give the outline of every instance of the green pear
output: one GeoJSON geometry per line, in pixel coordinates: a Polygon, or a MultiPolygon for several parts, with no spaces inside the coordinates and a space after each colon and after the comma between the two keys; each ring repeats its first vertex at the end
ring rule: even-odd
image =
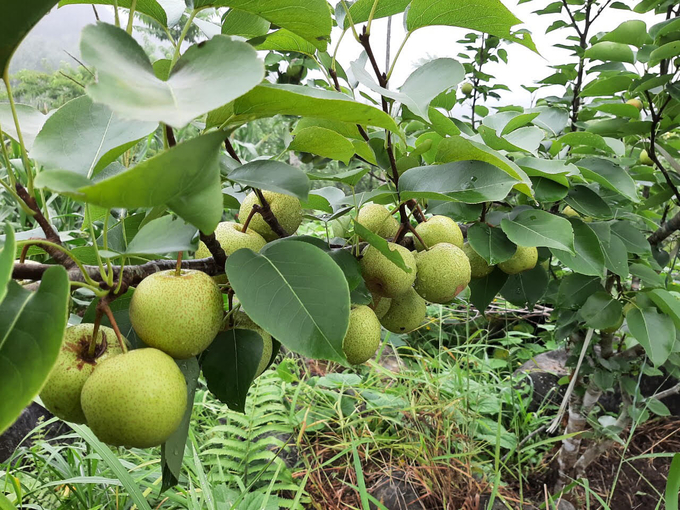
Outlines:
{"type": "Polygon", "coordinates": [[[463,247],[463,251],[468,258],[471,270],[471,278],[481,278],[486,276],[492,272],[495,266],[488,264],[485,259],[476,252],[469,243],[465,243],[463,247]]]}
{"type": "Polygon", "coordinates": [[[639,159],[639,161],[642,165],[653,166],[654,164],[653,160],[650,157],[647,151],[648,150],[643,149],[640,154],[639,159]]]}
{"type": "Polygon", "coordinates": [[[451,302],[469,283],[471,278],[471,267],[468,259],[462,249],[454,245],[446,243],[438,243],[428,250],[416,253],[417,275],[414,286],[417,293],[427,301],[442,304],[451,302]]]}
{"type": "Polygon", "coordinates": [[[373,309],[378,319],[381,319],[387,312],[390,306],[391,302],[391,298],[382,297],[376,294],[372,294],[373,309]]]}
{"type": "MultiPolygon", "coordinates": [[[[462,248],[464,243],[464,239],[461,231],[457,223],[449,217],[437,215],[432,217],[425,222],[418,224],[415,229],[424,242],[430,248],[439,243],[448,243],[456,246],[462,248]]],[[[418,251],[426,249],[421,242],[416,237],[415,244],[418,251]]]]}
{"type": "Polygon", "coordinates": [[[271,358],[273,350],[272,336],[259,326],[243,311],[239,311],[234,314],[234,328],[239,329],[244,329],[253,331],[259,334],[263,341],[263,350],[262,354],[255,377],[259,377],[267,367],[271,358]]]}
{"type": "Polygon", "coordinates": [[[562,212],[565,216],[575,218],[579,218],[580,216],[581,215],[570,206],[567,205],[562,211],[562,212]]]}
{"type": "Polygon", "coordinates": [[[373,310],[367,306],[359,305],[351,309],[348,330],[343,341],[343,351],[349,363],[353,365],[357,365],[363,363],[372,357],[376,352],[380,344],[381,336],[381,325],[379,320],[373,310]]]}
{"type": "Polygon", "coordinates": [[[618,322],[614,326],[600,330],[602,334],[603,333],[610,333],[608,334],[614,333],[620,329],[623,324],[624,320],[624,316],[623,312],[617,321],[618,322]]]}
{"type": "Polygon", "coordinates": [[[151,348],[143,348],[109,358],[101,363],[85,383],[82,392],[82,407],[89,426],[101,441],[110,445],[144,448],[162,445],[179,426],[187,406],[187,392],[185,378],[173,359],[162,351],[151,348]]]}
{"type": "Polygon", "coordinates": [[[330,222],[331,230],[333,237],[343,238],[347,238],[351,229],[350,226],[351,222],[351,218],[348,214],[335,219],[330,222]]]}
{"type": "Polygon", "coordinates": [[[410,273],[405,271],[391,261],[373,246],[369,246],[364,252],[361,261],[362,274],[369,290],[375,294],[385,297],[392,298],[402,294],[411,288],[416,278],[416,265],[414,256],[407,248],[393,243],[387,243],[390,250],[399,252],[406,266],[411,269],[410,273]]]}
{"type": "Polygon", "coordinates": [[[411,287],[407,292],[397,297],[392,299],[390,307],[386,314],[380,320],[383,327],[391,332],[401,334],[409,333],[419,327],[423,322],[427,315],[427,306],[425,300],[411,287]]]}
{"type": "Polygon", "coordinates": [[[535,268],[538,258],[538,253],[536,247],[524,247],[518,245],[515,254],[509,259],[498,264],[498,267],[507,274],[515,274],[535,268]]]}
{"type": "Polygon", "coordinates": [[[219,288],[209,276],[199,271],[191,270],[182,270],[180,276],[176,275],[175,269],[155,273],[144,279],[137,287],[130,302],[129,314],[131,323],[138,336],[147,345],[161,350],[175,358],[182,359],[194,356],[203,351],[213,340],[221,327],[223,316],[223,300],[219,288]]]}
{"type": "MultiPolygon", "coordinates": [[[[293,196],[267,191],[262,191],[264,197],[282,228],[290,235],[296,232],[302,221],[302,208],[299,200],[293,196]]],[[[266,241],[272,241],[278,238],[278,236],[265,221],[260,214],[256,213],[252,218],[248,227],[259,233],[266,241]]],[[[255,193],[251,192],[246,197],[241,204],[238,217],[240,223],[244,223],[249,216],[254,204],[261,205],[259,199],[255,193]]]]}
{"type": "Polygon", "coordinates": [[[78,325],[68,327],[65,332],[63,342],[56,363],[40,393],[40,397],[46,408],[56,416],[66,421],[76,423],[86,423],[81,404],[81,392],[84,385],[98,364],[111,357],[122,354],[122,349],[113,329],[101,325],[97,334],[95,353],[93,357],[89,355],[89,349],[95,324],[87,323],[78,325]]]}
{"type": "Polygon", "coordinates": [[[639,110],[642,110],[643,105],[641,101],[639,99],[633,98],[634,99],[630,99],[625,103],[634,106],[639,110]]]}
{"type": "Polygon", "coordinates": [[[467,82],[465,82],[461,87],[461,92],[466,96],[471,94],[473,90],[473,86],[471,83],[467,82]]]}
{"type": "MultiPolygon", "coordinates": [[[[244,233],[240,224],[235,222],[222,222],[216,227],[215,234],[217,240],[227,256],[242,248],[248,248],[257,253],[265,246],[266,242],[264,238],[254,230],[250,228],[244,233]]],[[[201,258],[210,257],[211,254],[206,245],[201,241],[196,252],[196,258],[201,258]]]]}
{"type": "Polygon", "coordinates": [[[357,218],[358,223],[365,227],[372,232],[384,238],[392,238],[396,235],[399,228],[399,222],[390,212],[385,206],[377,204],[365,204],[359,211],[357,218]]]}

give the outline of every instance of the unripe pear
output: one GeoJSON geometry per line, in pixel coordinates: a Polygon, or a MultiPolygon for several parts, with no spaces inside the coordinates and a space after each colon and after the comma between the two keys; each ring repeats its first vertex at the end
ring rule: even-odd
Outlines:
{"type": "Polygon", "coordinates": [[[467,82],[465,82],[461,87],[461,92],[465,95],[469,95],[471,94],[473,90],[473,86],[471,83],[467,82]]]}
{"type": "Polygon", "coordinates": [[[537,247],[524,247],[518,245],[515,254],[509,259],[498,264],[498,267],[507,274],[515,274],[535,268],[538,258],[537,247]]]}
{"type": "Polygon", "coordinates": [[[348,237],[350,230],[351,217],[348,215],[346,215],[335,219],[331,221],[331,230],[333,237],[345,238],[348,237]]]}
{"type": "Polygon", "coordinates": [[[393,298],[389,309],[380,321],[383,327],[389,331],[400,334],[408,333],[418,328],[423,322],[427,315],[427,306],[425,300],[411,287],[407,292],[395,298],[393,298]]]}
{"type": "Polygon", "coordinates": [[[391,298],[382,297],[376,294],[373,294],[373,309],[378,319],[381,319],[389,309],[391,302],[391,298]]]}
{"type": "Polygon", "coordinates": [[[642,110],[643,105],[641,101],[639,99],[633,98],[634,99],[630,99],[625,103],[634,106],[639,110],[642,110]]]}
{"type": "Polygon", "coordinates": [[[239,329],[245,329],[253,331],[257,333],[261,336],[263,343],[263,348],[262,355],[256,373],[255,377],[259,377],[267,367],[271,359],[273,348],[272,336],[259,326],[243,311],[238,311],[234,316],[234,328],[239,329]]]}
{"type": "Polygon", "coordinates": [[[61,349],[58,356],[57,361],[40,393],[40,397],[46,408],[56,416],[66,421],[76,423],[86,423],[81,404],[81,394],[83,386],[98,364],[111,357],[122,354],[122,349],[113,329],[101,325],[97,334],[95,353],[93,357],[88,354],[95,324],[84,323],[66,328],[61,349]]]}
{"type": "MultiPolygon", "coordinates": [[[[446,216],[437,215],[422,223],[419,224],[414,228],[423,241],[429,248],[439,243],[448,243],[456,246],[462,249],[464,242],[463,235],[457,223],[452,219],[446,216]]],[[[415,245],[418,251],[424,250],[424,246],[416,236],[415,245]]]]}
{"type": "MultiPolygon", "coordinates": [[[[248,248],[255,252],[258,252],[265,246],[266,242],[264,238],[250,227],[244,234],[241,224],[234,222],[221,222],[217,227],[215,231],[215,236],[220,245],[228,257],[240,248],[248,248]]],[[[198,258],[210,257],[211,253],[205,244],[201,241],[195,255],[198,258]]]]}
{"type": "Polygon", "coordinates": [[[151,348],[143,348],[109,358],[101,363],[85,383],[82,393],[82,407],[89,426],[101,441],[110,445],[144,448],[162,445],[179,426],[187,406],[187,392],[185,378],[173,359],[162,351],[151,348]]]}
{"type": "Polygon", "coordinates": [[[368,288],[372,293],[385,297],[392,298],[402,294],[411,288],[416,278],[416,263],[413,254],[403,246],[392,243],[388,243],[390,250],[399,252],[406,266],[411,269],[410,273],[405,271],[391,261],[373,246],[369,246],[364,252],[361,261],[362,274],[368,288]]]}
{"type": "Polygon", "coordinates": [[[653,160],[649,157],[647,150],[643,149],[640,154],[639,159],[639,161],[642,165],[653,166],[654,164],[653,160]]]}
{"type": "Polygon", "coordinates": [[[471,267],[468,259],[463,250],[449,243],[440,243],[427,250],[416,254],[417,276],[414,286],[417,293],[427,301],[443,304],[451,302],[469,283],[471,278],[471,267]]]}
{"type": "Polygon", "coordinates": [[[399,222],[390,212],[385,206],[377,204],[365,204],[359,211],[357,218],[357,222],[372,232],[384,238],[392,238],[396,235],[399,228],[399,222]]]}
{"type": "Polygon", "coordinates": [[[567,205],[562,211],[563,214],[568,217],[577,218],[581,215],[570,206],[567,205]]]}
{"type": "Polygon", "coordinates": [[[623,324],[624,320],[624,316],[623,313],[617,321],[616,325],[611,327],[600,330],[603,333],[610,333],[608,334],[614,333],[620,329],[623,324]]]}
{"type": "MultiPolygon", "coordinates": [[[[302,208],[299,200],[293,196],[267,191],[262,191],[264,198],[268,203],[272,212],[277,219],[282,228],[290,235],[296,232],[302,221],[302,208]]],[[[272,241],[278,238],[278,236],[265,221],[258,212],[251,219],[249,226],[263,237],[267,241],[272,241]]],[[[240,207],[238,218],[240,223],[244,223],[249,216],[254,204],[262,205],[257,195],[253,191],[246,196],[240,207]]]]}
{"type": "Polygon", "coordinates": [[[463,251],[468,258],[471,270],[471,278],[481,278],[486,276],[492,272],[495,266],[488,264],[485,259],[476,252],[469,243],[465,243],[463,247],[463,251]]]}
{"type": "Polygon", "coordinates": [[[375,313],[367,306],[359,305],[351,309],[348,330],[343,341],[343,351],[349,363],[353,365],[357,365],[363,363],[372,357],[376,352],[380,344],[381,334],[381,324],[375,313]]]}
{"type": "Polygon", "coordinates": [[[175,358],[182,359],[194,356],[206,349],[220,330],[223,317],[223,300],[219,289],[213,280],[203,272],[192,270],[182,270],[180,276],[176,275],[175,269],[155,273],[144,279],[137,287],[130,302],[129,314],[131,323],[136,333],[146,345],[161,350],[175,358]]]}

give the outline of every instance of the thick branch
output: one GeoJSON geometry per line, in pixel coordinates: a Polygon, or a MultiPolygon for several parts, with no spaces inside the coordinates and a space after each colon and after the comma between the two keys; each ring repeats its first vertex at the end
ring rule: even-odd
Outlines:
{"type": "Polygon", "coordinates": [[[281,225],[271,209],[270,205],[264,196],[261,190],[254,188],[254,191],[257,195],[261,205],[255,204],[253,205],[253,209],[261,215],[263,219],[277,236],[281,238],[290,236],[291,234],[285,231],[285,230],[281,225]]]}
{"type": "Polygon", "coordinates": [[[212,255],[214,259],[217,266],[222,267],[226,264],[227,256],[225,252],[217,240],[214,233],[207,235],[201,232],[200,235],[200,239],[206,246],[212,255]]]}
{"type": "Polygon", "coordinates": [[[680,212],[675,215],[669,220],[661,225],[654,233],[649,236],[647,240],[652,246],[660,244],[662,242],[675,232],[680,229],[680,212]]]}

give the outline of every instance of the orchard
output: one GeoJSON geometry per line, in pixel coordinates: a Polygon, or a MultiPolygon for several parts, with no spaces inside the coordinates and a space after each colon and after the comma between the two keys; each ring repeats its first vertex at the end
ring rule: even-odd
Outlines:
{"type": "Polygon", "coordinates": [[[654,464],[661,478],[630,490],[625,508],[678,508],[680,457],[673,452],[678,411],[667,400],[680,393],[680,235],[680,7],[672,0],[588,0],[560,1],[522,0],[547,19],[564,61],[549,61],[551,75],[513,91],[489,72],[502,66],[521,75],[522,56],[550,53],[502,0],[117,0],[60,0],[59,10],[92,3],[93,20],[81,32],[76,74],[61,71],[76,92],[52,109],[23,103],[22,80],[9,72],[10,61],[28,33],[58,1],[7,2],[0,18],[0,231],[0,434],[17,425],[33,401],[51,413],[33,436],[63,422],[72,435],[18,448],[0,468],[0,508],[267,508],[400,508],[369,484],[389,456],[391,472],[418,473],[417,508],[620,508],[628,461],[621,460],[612,481],[594,487],[599,468],[637,448],[636,430],[662,430],[669,449],[634,451],[654,464]],[[541,354],[560,351],[565,355],[553,395],[531,408],[514,371],[541,354]],[[244,460],[221,462],[218,444],[245,453],[279,426],[267,409],[276,403],[292,424],[280,448],[262,450],[255,476],[244,460]],[[412,35],[446,27],[450,57],[424,58],[394,84],[412,35]],[[402,22],[405,36],[393,49],[375,27],[402,22]],[[287,447],[313,452],[293,466],[278,464],[287,447]],[[160,58],[139,41],[142,28],[154,34],[165,54],[160,58]],[[342,62],[345,45],[357,45],[359,58],[342,62]],[[615,13],[624,21],[604,32],[600,24],[615,13]],[[403,453],[427,442],[437,455],[403,453]],[[485,407],[470,405],[473,395],[496,399],[485,407]],[[401,368],[392,372],[381,363],[393,355],[401,368]],[[521,91],[531,104],[512,104],[521,91]]]}

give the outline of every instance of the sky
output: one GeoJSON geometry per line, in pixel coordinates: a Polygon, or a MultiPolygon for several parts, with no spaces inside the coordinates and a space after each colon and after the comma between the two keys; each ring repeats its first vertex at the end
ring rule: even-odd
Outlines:
{"type": "MultiPolygon", "coordinates": [[[[510,88],[509,92],[501,92],[502,97],[501,104],[519,104],[530,107],[532,96],[521,85],[530,85],[552,73],[548,66],[552,63],[563,63],[569,59],[569,52],[552,46],[556,43],[566,43],[565,38],[572,33],[568,29],[555,31],[546,35],[545,30],[558,16],[539,16],[531,12],[547,5],[551,0],[538,0],[518,5],[518,0],[505,0],[504,4],[524,23],[513,28],[526,28],[531,31],[541,56],[518,44],[506,44],[509,61],[509,65],[489,63],[484,66],[483,71],[494,75],[497,80],[510,88]]],[[[52,60],[61,58],[74,64],[64,51],[78,54],[79,31],[86,25],[95,21],[91,5],[68,5],[59,9],[54,9],[34,28],[20,48],[10,72],[16,72],[18,64],[39,69],[42,55],[49,55],[52,60]]],[[[416,31],[410,38],[403,50],[391,81],[391,88],[398,86],[412,73],[423,60],[440,57],[454,57],[464,48],[456,42],[470,30],[447,27],[428,27],[416,31]]],[[[641,15],[628,11],[609,9],[596,21],[591,33],[611,30],[623,22],[632,19],[642,19],[649,26],[663,19],[652,14],[641,15]]],[[[385,42],[387,21],[383,19],[374,21],[372,32],[373,48],[380,66],[385,66],[385,42]]],[[[338,61],[348,68],[349,63],[360,55],[362,48],[348,33],[338,50],[338,61]]],[[[395,54],[404,37],[403,16],[395,16],[392,21],[391,55],[395,54]]],[[[99,5],[98,10],[101,18],[110,21],[112,17],[109,8],[99,5]]],[[[541,95],[561,94],[563,89],[559,87],[541,90],[541,95]]],[[[334,29],[329,50],[334,50],[340,33],[339,29],[334,29]]],[[[492,106],[499,103],[490,99],[486,104],[492,106]]],[[[626,0],[631,6],[637,1],[626,0]]],[[[123,24],[126,16],[121,16],[123,24]]]]}

